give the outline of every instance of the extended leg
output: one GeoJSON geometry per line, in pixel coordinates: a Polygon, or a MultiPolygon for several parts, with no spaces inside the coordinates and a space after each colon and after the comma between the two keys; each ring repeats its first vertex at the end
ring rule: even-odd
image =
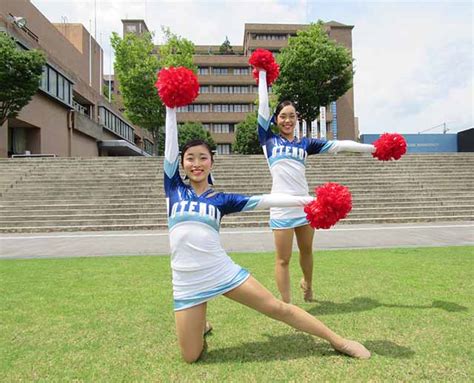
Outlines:
{"type": "Polygon", "coordinates": [[[370,358],[370,352],[362,345],[357,342],[348,340],[341,337],[330,329],[320,321],[302,309],[298,307],[278,300],[264,287],[254,278],[251,276],[243,284],[224,295],[229,298],[256,310],[272,318],[283,322],[297,329],[326,340],[337,350],[357,358],[370,358]]]}

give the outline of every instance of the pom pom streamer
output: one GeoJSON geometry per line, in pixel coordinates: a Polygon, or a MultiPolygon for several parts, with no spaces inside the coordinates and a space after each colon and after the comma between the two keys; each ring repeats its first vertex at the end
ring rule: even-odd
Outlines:
{"type": "Polygon", "coordinates": [[[372,155],[373,157],[378,159],[382,161],[397,160],[401,158],[405,154],[407,150],[407,145],[405,139],[402,135],[394,133],[393,134],[387,133],[383,133],[374,143],[376,150],[372,155]]]}
{"type": "Polygon", "coordinates": [[[278,78],[279,74],[279,67],[270,51],[264,49],[258,48],[252,54],[249,59],[249,64],[254,67],[253,76],[257,82],[259,77],[257,68],[265,70],[267,74],[267,84],[270,85],[278,78]]]}
{"type": "Polygon", "coordinates": [[[196,75],[190,69],[183,67],[171,67],[166,69],[162,69],[158,74],[158,77],[155,86],[161,99],[166,106],[173,108],[187,105],[193,102],[199,94],[199,84],[196,75]]]}
{"type": "Polygon", "coordinates": [[[316,229],[328,229],[342,219],[346,217],[352,209],[352,197],[348,188],[336,183],[326,183],[326,184],[315,189],[316,199],[305,206],[304,210],[310,226],[316,229]]]}

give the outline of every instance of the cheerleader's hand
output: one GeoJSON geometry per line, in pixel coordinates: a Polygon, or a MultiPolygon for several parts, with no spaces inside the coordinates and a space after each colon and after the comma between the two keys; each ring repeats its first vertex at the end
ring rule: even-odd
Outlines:
{"type": "Polygon", "coordinates": [[[306,205],[304,209],[308,221],[311,227],[318,229],[328,229],[339,221],[347,216],[352,209],[352,197],[348,188],[342,185],[335,183],[326,183],[326,184],[315,189],[316,199],[306,205]]]}
{"type": "Polygon", "coordinates": [[[377,150],[372,154],[373,157],[383,161],[393,160],[391,159],[398,160],[405,154],[407,150],[407,146],[405,138],[402,135],[394,133],[383,133],[373,144],[377,150]]]}

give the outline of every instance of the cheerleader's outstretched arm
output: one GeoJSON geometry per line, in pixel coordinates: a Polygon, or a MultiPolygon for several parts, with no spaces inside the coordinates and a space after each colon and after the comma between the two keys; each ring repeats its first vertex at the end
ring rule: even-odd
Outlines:
{"type": "Polygon", "coordinates": [[[266,71],[260,68],[259,72],[258,93],[259,97],[258,108],[258,135],[259,141],[262,146],[266,143],[267,139],[274,135],[273,134],[270,125],[269,99],[268,94],[268,89],[266,77],[266,71]]]}

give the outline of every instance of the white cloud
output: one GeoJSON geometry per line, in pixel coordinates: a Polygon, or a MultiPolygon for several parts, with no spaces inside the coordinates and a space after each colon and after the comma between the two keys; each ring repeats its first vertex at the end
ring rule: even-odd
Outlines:
{"type": "MultiPolygon", "coordinates": [[[[472,7],[467,4],[440,4],[420,5],[410,4],[404,7],[384,4],[370,7],[369,11],[376,17],[369,17],[356,20],[353,35],[357,74],[355,78],[356,102],[356,113],[359,117],[360,130],[364,133],[379,133],[383,131],[395,131],[407,133],[415,133],[446,122],[452,131],[468,127],[473,125],[472,106],[472,17],[472,7]]],[[[432,132],[439,133],[441,128],[432,132]]]]}

